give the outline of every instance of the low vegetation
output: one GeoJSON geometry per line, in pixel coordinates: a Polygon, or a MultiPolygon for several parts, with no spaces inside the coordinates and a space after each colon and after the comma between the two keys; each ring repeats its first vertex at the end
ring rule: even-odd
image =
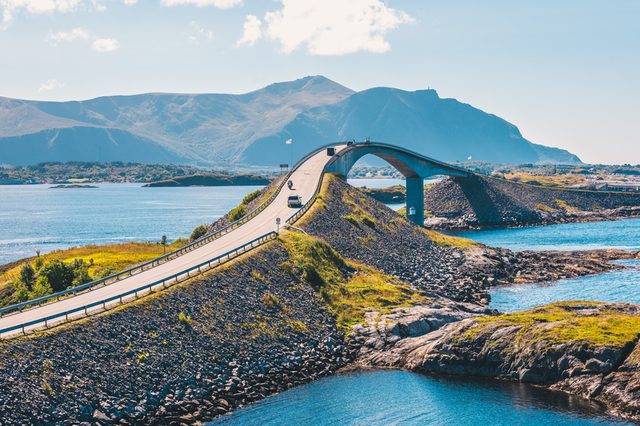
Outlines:
{"type": "Polygon", "coordinates": [[[193,229],[193,230],[190,236],[190,241],[192,242],[197,240],[201,238],[206,235],[208,231],[208,227],[206,225],[202,224],[193,229]]]}
{"type": "Polygon", "coordinates": [[[478,245],[478,243],[472,240],[465,238],[452,236],[424,228],[422,228],[423,232],[429,236],[429,237],[436,245],[444,247],[450,247],[462,249],[468,249],[474,247],[478,245]]]}
{"type": "Polygon", "coordinates": [[[245,196],[240,204],[234,208],[229,212],[229,221],[234,222],[240,219],[245,216],[248,212],[247,208],[251,202],[257,199],[262,194],[263,190],[257,190],[250,193],[245,196]]]}
{"type": "Polygon", "coordinates": [[[190,327],[192,324],[192,320],[191,316],[181,311],[178,316],[178,319],[180,323],[186,326],[190,327]]]}
{"type": "Polygon", "coordinates": [[[640,316],[612,309],[603,312],[596,309],[603,304],[596,302],[577,301],[575,302],[560,302],[538,307],[525,311],[494,316],[484,316],[475,320],[475,325],[466,331],[465,337],[474,337],[480,334],[491,335],[499,328],[518,326],[520,330],[516,333],[516,342],[529,346],[540,341],[546,341],[552,343],[569,343],[579,341],[595,346],[620,347],[637,340],[640,335],[640,316]]]}
{"type": "Polygon", "coordinates": [[[243,198],[242,203],[243,205],[247,205],[251,202],[256,199],[261,195],[262,191],[261,190],[257,190],[248,194],[244,197],[243,198]]]}
{"type": "Polygon", "coordinates": [[[424,303],[427,299],[414,290],[406,283],[383,273],[375,268],[352,261],[344,259],[325,242],[317,238],[297,233],[290,233],[281,238],[292,259],[291,272],[300,277],[314,287],[328,306],[329,311],[336,317],[338,325],[342,330],[349,331],[351,326],[364,321],[366,311],[370,309],[387,314],[391,309],[424,303]]]}
{"type": "Polygon", "coordinates": [[[589,183],[585,176],[580,174],[567,174],[545,175],[541,175],[522,172],[515,172],[513,173],[508,173],[504,174],[504,178],[514,181],[519,182],[536,185],[540,185],[556,187],[569,187],[579,185],[588,185],[589,183]]]}
{"type": "MultiPolygon", "coordinates": [[[[40,297],[94,280],[117,272],[152,259],[163,254],[163,246],[158,243],[123,243],[125,244],[93,245],[62,250],[12,263],[12,267],[0,272],[0,307],[40,297]]],[[[180,238],[168,246],[166,250],[175,250],[185,245],[186,240],[180,238]]]]}

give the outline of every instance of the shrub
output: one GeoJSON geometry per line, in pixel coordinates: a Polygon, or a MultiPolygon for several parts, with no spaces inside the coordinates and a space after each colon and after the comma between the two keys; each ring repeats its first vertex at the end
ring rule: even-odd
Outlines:
{"type": "Polygon", "coordinates": [[[73,284],[74,276],[74,270],[63,262],[56,259],[45,264],[39,272],[39,279],[46,279],[46,281],[51,287],[54,292],[61,291],[69,287],[73,284]]]}
{"type": "Polygon", "coordinates": [[[33,299],[46,296],[54,292],[54,291],[47,278],[40,276],[37,280],[31,292],[29,292],[27,300],[33,299]]]}
{"type": "Polygon", "coordinates": [[[193,229],[193,230],[190,237],[190,241],[194,241],[199,239],[205,235],[207,234],[207,230],[208,230],[206,225],[202,224],[193,229]]]}
{"type": "Polygon", "coordinates": [[[255,191],[250,193],[245,196],[242,201],[242,204],[245,205],[249,204],[252,201],[258,198],[260,195],[262,191],[261,190],[257,190],[255,191]]]}
{"type": "Polygon", "coordinates": [[[28,263],[26,263],[22,268],[20,271],[20,282],[22,282],[27,288],[31,289],[32,286],[35,278],[35,271],[32,266],[28,263]]]}
{"type": "Polygon", "coordinates": [[[245,214],[245,210],[244,205],[239,205],[230,211],[229,216],[229,221],[234,222],[242,218],[245,214]]]}
{"type": "Polygon", "coordinates": [[[88,266],[83,259],[75,259],[71,265],[73,272],[73,277],[72,286],[76,286],[84,284],[93,281],[88,271],[88,266]]]}

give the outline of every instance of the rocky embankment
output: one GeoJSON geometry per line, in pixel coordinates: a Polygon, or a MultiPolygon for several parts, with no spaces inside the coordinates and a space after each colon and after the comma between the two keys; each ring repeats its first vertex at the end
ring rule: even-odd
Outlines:
{"type": "Polygon", "coordinates": [[[425,193],[425,208],[432,215],[426,218],[426,226],[436,229],[468,229],[486,227],[506,227],[533,225],[542,225],[571,222],[609,220],[631,217],[640,217],[640,194],[634,193],[574,190],[529,185],[485,176],[475,176],[467,179],[446,179],[436,184],[425,193]]]}
{"type": "Polygon", "coordinates": [[[446,236],[414,226],[387,207],[337,178],[327,176],[318,208],[302,220],[301,225],[306,231],[325,240],[343,256],[375,267],[390,275],[395,276],[411,284],[428,296],[446,298],[454,301],[480,303],[488,302],[488,290],[491,286],[515,284],[525,282],[545,282],[605,272],[620,267],[611,263],[611,260],[633,258],[638,254],[619,250],[606,250],[563,252],[517,252],[475,244],[469,240],[446,236]]]}
{"type": "Polygon", "coordinates": [[[471,306],[444,304],[437,309],[421,308],[398,310],[388,315],[369,314],[366,325],[354,327],[355,332],[351,337],[351,346],[358,350],[358,367],[400,368],[418,372],[502,378],[541,385],[605,403],[613,412],[640,422],[640,346],[640,309],[639,305],[589,302],[560,302],[517,313],[499,315],[471,306]]]}
{"type": "Polygon", "coordinates": [[[279,244],[273,243],[246,258],[186,285],[181,285],[110,312],[31,336],[0,342],[0,416],[3,424],[37,424],[90,422],[100,424],[180,424],[209,419],[266,396],[331,373],[353,360],[333,319],[311,287],[285,269],[289,257],[279,244]]]}

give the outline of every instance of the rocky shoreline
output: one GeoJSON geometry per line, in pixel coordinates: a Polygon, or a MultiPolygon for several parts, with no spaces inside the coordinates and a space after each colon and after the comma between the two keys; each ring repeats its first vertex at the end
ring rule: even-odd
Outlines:
{"type": "Polygon", "coordinates": [[[354,334],[350,335],[350,347],[359,353],[353,368],[397,368],[422,373],[499,378],[540,385],[604,403],[612,413],[640,423],[640,344],[637,339],[640,332],[640,306],[631,304],[587,302],[559,302],[519,313],[501,315],[476,306],[442,303],[431,306],[395,310],[392,314],[382,315],[372,312],[368,315],[366,324],[354,327],[354,334]],[[617,322],[625,322],[625,327],[621,328],[617,322]]]}
{"type": "Polygon", "coordinates": [[[600,221],[640,217],[640,194],[634,193],[578,190],[564,189],[529,185],[485,176],[477,175],[469,179],[446,179],[432,186],[425,193],[425,209],[429,211],[425,223],[427,227],[435,229],[462,230],[492,228],[517,227],[593,221],[600,221]]]}

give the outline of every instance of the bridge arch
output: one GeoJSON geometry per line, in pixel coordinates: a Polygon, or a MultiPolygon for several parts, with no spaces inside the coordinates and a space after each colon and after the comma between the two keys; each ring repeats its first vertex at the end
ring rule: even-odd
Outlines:
{"type": "Polygon", "coordinates": [[[471,177],[471,173],[463,169],[455,167],[445,163],[397,146],[376,142],[367,141],[362,143],[351,143],[345,148],[336,153],[326,166],[325,171],[337,174],[345,178],[351,169],[359,159],[366,155],[374,155],[386,161],[399,171],[406,178],[407,202],[406,214],[408,220],[421,226],[424,225],[424,179],[436,175],[445,175],[463,178],[471,177]]]}

